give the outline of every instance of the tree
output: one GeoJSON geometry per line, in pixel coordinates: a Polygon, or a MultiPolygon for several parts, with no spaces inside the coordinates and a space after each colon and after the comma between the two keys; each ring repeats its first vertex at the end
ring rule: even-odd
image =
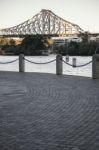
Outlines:
{"type": "Polygon", "coordinates": [[[0,39],[0,45],[8,45],[8,39],[3,37],[1,38],[0,39]]]}
{"type": "Polygon", "coordinates": [[[41,55],[43,49],[44,50],[47,48],[48,44],[47,40],[46,39],[46,38],[41,35],[27,35],[23,40],[21,44],[21,52],[22,52],[26,55],[41,55]]]}
{"type": "Polygon", "coordinates": [[[9,45],[16,45],[16,44],[15,40],[11,39],[9,41],[9,45]]]}
{"type": "Polygon", "coordinates": [[[82,39],[82,42],[87,43],[89,42],[89,32],[84,32],[86,33],[81,33],[80,35],[82,39]]]}

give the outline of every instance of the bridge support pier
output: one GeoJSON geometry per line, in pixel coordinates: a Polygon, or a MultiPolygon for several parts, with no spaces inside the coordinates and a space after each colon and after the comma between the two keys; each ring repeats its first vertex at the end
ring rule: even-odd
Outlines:
{"type": "Polygon", "coordinates": [[[25,61],[24,56],[25,55],[21,54],[19,56],[19,72],[25,72],[25,61]]]}
{"type": "Polygon", "coordinates": [[[99,54],[94,54],[96,55],[93,55],[92,68],[92,78],[95,79],[99,79],[99,54]]]}
{"type": "Polygon", "coordinates": [[[58,54],[56,57],[56,75],[62,75],[63,71],[62,56],[63,55],[58,54]]]}

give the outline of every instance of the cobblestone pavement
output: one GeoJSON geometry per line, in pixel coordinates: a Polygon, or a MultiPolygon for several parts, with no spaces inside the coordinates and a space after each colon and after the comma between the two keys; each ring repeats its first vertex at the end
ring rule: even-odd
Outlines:
{"type": "Polygon", "coordinates": [[[20,73],[4,72],[0,72],[0,150],[99,150],[99,80],[93,80],[90,78],[71,76],[58,76],[50,74],[30,73],[20,73]]]}

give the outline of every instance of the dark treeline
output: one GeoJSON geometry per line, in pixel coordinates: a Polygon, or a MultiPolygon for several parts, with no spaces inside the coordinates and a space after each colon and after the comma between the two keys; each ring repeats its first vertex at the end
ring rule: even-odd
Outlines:
{"type": "Polygon", "coordinates": [[[11,39],[11,41],[9,41],[9,43],[7,43],[2,46],[2,50],[3,50],[5,54],[9,54],[20,55],[18,54],[23,53],[25,55],[40,55],[42,54],[42,50],[47,50],[48,46],[48,44],[47,40],[44,36],[40,35],[27,35],[22,41],[21,43],[17,45],[18,44],[14,44],[16,43],[11,39]],[[12,43],[13,44],[8,44],[11,43],[12,40],[12,43]]]}
{"type": "Polygon", "coordinates": [[[23,53],[25,55],[42,55],[42,51],[48,51],[48,49],[51,49],[52,53],[66,55],[66,54],[73,55],[85,56],[89,56],[94,54],[97,46],[97,42],[95,41],[88,41],[88,36],[84,35],[82,37],[82,42],[75,42],[71,41],[70,43],[66,43],[65,45],[57,46],[56,47],[50,37],[46,37],[41,35],[27,35],[22,41],[21,43],[17,45],[16,42],[12,39],[8,42],[10,43],[4,42],[6,43],[1,46],[2,48],[3,54],[7,54],[20,55],[18,54],[23,53]]]}
{"type": "Polygon", "coordinates": [[[96,49],[97,43],[95,41],[93,42],[86,43],[82,41],[82,42],[79,43],[71,41],[71,42],[65,45],[63,45],[58,47],[54,47],[54,51],[57,53],[59,53],[63,55],[67,55],[66,54],[73,56],[73,55],[78,56],[90,56],[94,54],[96,49]]]}

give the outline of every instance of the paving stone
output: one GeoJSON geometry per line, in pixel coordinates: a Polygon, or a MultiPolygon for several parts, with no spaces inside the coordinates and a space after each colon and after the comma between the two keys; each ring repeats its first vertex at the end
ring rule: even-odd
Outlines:
{"type": "Polygon", "coordinates": [[[57,76],[53,74],[33,73],[28,73],[0,72],[0,150],[99,150],[99,80],[92,80],[91,78],[71,76],[67,76],[65,75],[61,76],[57,76]]]}

